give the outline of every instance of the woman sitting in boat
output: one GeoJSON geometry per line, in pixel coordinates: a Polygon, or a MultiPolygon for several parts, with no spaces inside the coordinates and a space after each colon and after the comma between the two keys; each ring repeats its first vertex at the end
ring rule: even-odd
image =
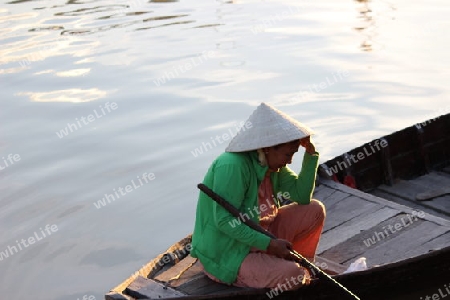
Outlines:
{"type": "Polygon", "coordinates": [[[312,132],[309,128],[284,113],[269,105],[262,103],[250,116],[245,130],[241,129],[231,141],[225,152],[212,163],[204,179],[203,183],[225,199],[241,212],[241,218],[251,219],[275,235],[278,239],[273,239],[248,227],[201,191],[197,206],[195,226],[193,234],[191,255],[199,259],[207,276],[216,281],[241,287],[272,288],[283,286],[287,289],[294,289],[309,283],[310,275],[307,270],[292,260],[290,249],[295,250],[313,263],[325,218],[325,209],[322,203],[311,198],[314,188],[319,155],[310,139],[312,132]],[[285,165],[292,163],[293,156],[301,146],[305,148],[301,171],[298,175],[285,165]],[[282,196],[291,200],[291,204],[282,206],[282,196]]]}

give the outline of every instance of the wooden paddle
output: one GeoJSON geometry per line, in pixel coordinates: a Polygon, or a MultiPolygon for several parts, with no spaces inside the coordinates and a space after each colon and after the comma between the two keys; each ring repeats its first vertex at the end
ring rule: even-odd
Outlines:
{"type": "MultiPolygon", "coordinates": [[[[258,224],[252,220],[241,217],[241,212],[205,185],[203,184],[198,184],[198,188],[216,202],[229,212],[230,214],[239,219],[248,226],[253,229],[270,237],[271,238],[276,239],[278,238],[268,231],[264,229],[258,224]]],[[[338,282],[327,274],[318,268],[317,266],[310,262],[300,254],[294,250],[291,250],[291,253],[297,258],[296,260],[298,263],[312,271],[312,272],[317,278],[325,280],[331,283],[342,291],[347,295],[349,299],[355,299],[360,300],[360,298],[354,294],[345,287],[338,282]]]]}

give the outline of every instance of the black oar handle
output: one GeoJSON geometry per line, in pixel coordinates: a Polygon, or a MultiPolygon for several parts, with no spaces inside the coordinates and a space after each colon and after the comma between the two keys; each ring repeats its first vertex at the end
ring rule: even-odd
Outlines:
{"type": "MultiPolygon", "coordinates": [[[[230,214],[239,219],[248,226],[256,231],[264,234],[268,236],[273,239],[277,239],[277,237],[270,232],[261,227],[261,226],[252,220],[247,218],[244,218],[239,210],[233,206],[223,198],[217,194],[205,185],[201,183],[202,184],[198,184],[198,188],[212,199],[228,211],[230,214]]],[[[347,295],[352,297],[352,299],[360,300],[360,298],[358,297],[334,279],[327,274],[321,270],[314,264],[310,262],[300,254],[294,250],[291,250],[291,253],[297,258],[297,262],[311,270],[316,274],[318,278],[327,280],[347,293],[347,295]]]]}

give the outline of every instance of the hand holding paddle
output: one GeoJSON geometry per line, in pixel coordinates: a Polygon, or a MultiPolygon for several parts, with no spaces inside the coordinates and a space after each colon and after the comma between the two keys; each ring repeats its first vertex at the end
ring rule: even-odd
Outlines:
{"type": "Polygon", "coordinates": [[[294,262],[297,258],[293,255],[292,254],[291,250],[293,245],[289,242],[285,240],[281,239],[271,239],[271,240],[267,249],[267,253],[271,254],[278,257],[290,260],[294,260],[294,262]]]}

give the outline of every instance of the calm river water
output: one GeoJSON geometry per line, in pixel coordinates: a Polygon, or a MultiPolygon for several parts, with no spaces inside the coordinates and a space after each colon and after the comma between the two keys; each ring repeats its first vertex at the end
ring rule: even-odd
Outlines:
{"type": "MultiPolygon", "coordinates": [[[[227,133],[232,135],[260,102],[266,101],[306,123],[316,131],[315,141],[324,161],[367,141],[450,111],[449,1],[442,0],[353,1],[349,0],[181,1],[113,0],[107,1],[80,0],[0,1],[0,231],[0,299],[75,300],[87,295],[102,299],[103,294],[171,244],[192,231],[198,184],[213,159],[224,150],[227,142],[213,142],[212,138],[227,133]]],[[[292,167],[299,170],[300,153],[292,167]]]]}

